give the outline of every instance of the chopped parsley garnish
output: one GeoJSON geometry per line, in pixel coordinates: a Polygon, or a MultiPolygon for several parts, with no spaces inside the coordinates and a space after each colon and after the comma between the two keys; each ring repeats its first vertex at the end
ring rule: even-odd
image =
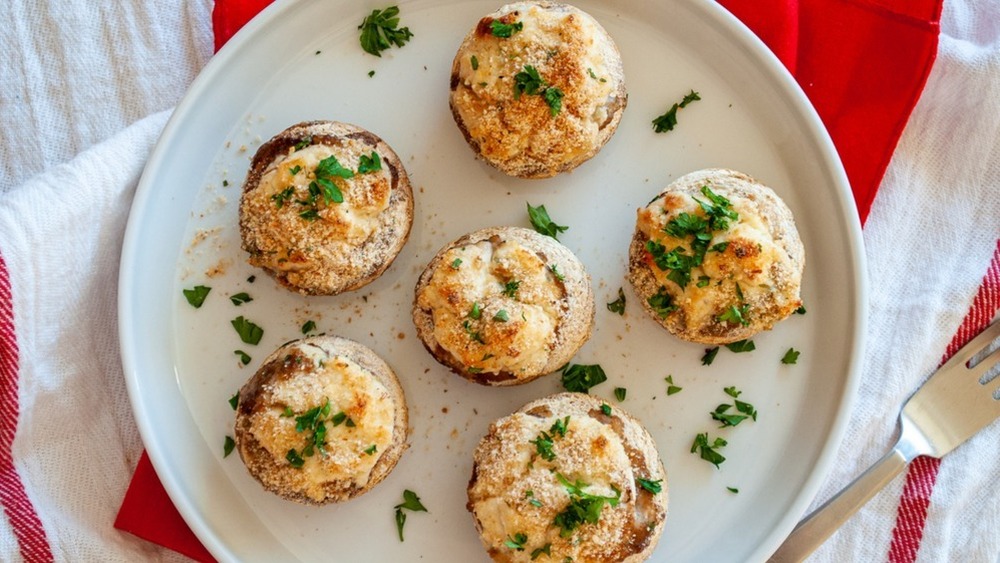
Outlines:
{"type": "Polygon", "coordinates": [[[301,327],[301,334],[307,334],[312,331],[316,329],[316,323],[312,320],[307,320],[301,327]]]}
{"type": "Polygon", "coordinates": [[[368,74],[369,78],[373,77],[375,75],[375,71],[373,70],[369,70],[367,74],[368,74]]]}
{"type": "Polygon", "coordinates": [[[675,385],[673,380],[672,375],[668,375],[665,379],[666,383],[668,384],[667,391],[668,396],[675,394],[683,390],[681,387],[675,385]]]}
{"type": "Polygon", "coordinates": [[[288,406],[286,406],[280,416],[284,418],[290,418],[294,416],[294,411],[288,406]]]}
{"type": "Polygon", "coordinates": [[[556,116],[561,110],[562,99],[565,95],[559,88],[550,86],[543,80],[534,66],[530,65],[525,65],[523,71],[517,73],[514,77],[514,93],[515,99],[520,99],[521,95],[540,95],[549,107],[551,116],[556,116]]]}
{"type": "Polygon", "coordinates": [[[297,175],[301,170],[303,168],[299,165],[292,166],[294,167],[289,168],[289,173],[293,176],[297,175]]]}
{"type": "Polygon", "coordinates": [[[234,354],[238,356],[242,364],[245,365],[249,364],[252,358],[248,354],[241,350],[234,350],[234,354]]]}
{"type": "Polygon", "coordinates": [[[403,496],[404,501],[394,507],[395,511],[395,519],[400,542],[404,541],[403,533],[403,529],[406,519],[406,515],[403,511],[404,509],[417,512],[420,511],[427,512],[427,510],[421,502],[419,497],[412,491],[404,489],[403,496]]]}
{"type": "Polygon", "coordinates": [[[462,259],[460,258],[455,258],[450,265],[452,269],[458,269],[462,263],[462,259]]]}
{"type": "Polygon", "coordinates": [[[553,461],[556,456],[552,450],[555,436],[564,437],[566,432],[566,426],[570,420],[568,416],[564,419],[557,419],[550,428],[548,432],[542,431],[536,439],[528,442],[536,446],[536,453],[545,460],[549,461],[553,461]]]}
{"type": "Polygon", "coordinates": [[[676,305],[673,304],[673,299],[664,286],[662,286],[658,289],[657,293],[647,299],[647,303],[651,306],[654,311],[660,318],[664,318],[678,309],[676,305]]]}
{"type": "Polygon", "coordinates": [[[546,102],[550,109],[550,115],[554,117],[561,111],[562,99],[564,97],[564,93],[557,87],[547,87],[542,93],[543,98],[546,102]]]}
{"type": "Polygon", "coordinates": [[[485,341],[479,331],[473,330],[472,326],[469,320],[463,321],[463,327],[470,339],[477,342],[481,344],[485,344],[485,341]]]}
{"type": "Polygon", "coordinates": [[[537,548],[531,552],[530,558],[533,560],[537,559],[541,555],[551,556],[550,550],[551,548],[551,543],[546,543],[544,546],[537,548]]]}
{"type": "Polygon", "coordinates": [[[588,393],[589,389],[607,380],[606,374],[601,366],[597,364],[591,365],[568,364],[562,368],[561,382],[566,391],[588,393]]]}
{"type": "Polygon", "coordinates": [[[735,353],[739,353],[750,352],[756,349],[753,340],[745,339],[731,343],[725,345],[729,350],[735,353]]]}
{"type": "Polygon", "coordinates": [[[327,431],[325,423],[331,411],[331,406],[328,398],[323,405],[314,407],[300,415],[295,417],[297,432],[311,432],[311,435],[306,438],[306,446],[302,448],[300,458],[303,456],[308,457],[313,455],[317,450],[322,454],[324,453],[323,448],[326,444],[326,437],[327,431]]]}
{"type": "Polygon", "coordinates": [[[738,494],[739,493],[739,489],[734,487],[728,486],[727,485],[726,489],[734,494],[738,494]]]}
{"type": "Polygon", "coordinates": [[[286,459],[292,467],[298,468],[302,468],[304,464],[304,459],[298,454],[294,448],[288,451],[286,455],[286,459]]]}
{"type": "Polygon", "coordinates": [[[519,21],[508,24],[498,20],[494,20],[490,22],[490,30],[492,35],[499,38],[510,38],[513,34],[522,30],[523,28],[523,23],[519,21]]]}
{"type": "Polygon", "coordinates": [[[711,246],[709,250],[715,252],[725,252],[729,245],[729,241],[724,241],[711,246]]]}
{"type": "Polygon", "coordinates": [[[781,361],[782,364],[796,364],[800,353],[799,351],[794,350],[794,348],[789,348],[782,358],[781,361]]]}
{"type": "Polygon", "coordinates": [[[536,498],[534,498],[534,494],[533,490],[528,489],[525,493],[525,497],[529,499],[528,502],[533,506],[537,507],[541,507],[543,503],[536,498]]]}
{"type": "Polygon", "coordinates": [[[743,393],[732,386],[724,388],[724,392],[734,399],[734,405],[722,403],[714,411],[710,413],[713,419],[723,423],[720,427],[735,426],[744,420],[749,418],[756,422],[758,413],[754,407],[749,403],[737,399],[743,393]],[[733,407],[741,414],[727,414],[727,411],[733,407]]]}
{"type": "Polygon", "coordinates": [[[224,442],[224,458],[229,456],[232,452],[235,447],[235,442],[232,437],[227,435],[224,442]]]}
{"type": "Polygon", "coordinates": [[[606,304],[607,308],[610,312],[619,314],[620,315],[624,315],[626,303],[625,295],[621,286],[618,290],[618,298],[614,301],[610,302],[606,304]]]}
{"type": "Polygon", "coordinates": [[[549,236],[558,240],[558,234],[566,231],[570,227],[559,225],[552,221],[544,205],[534,207],[529,203],[527,203],[527,209],[530,221],[534,229],[541,234],[549,236]]]}
{"type": "Polygon", "coordinates": [[[294,150],[297,151],[309,146],[312,144],[312,136],[308,136],[298,141],[294,146],[294,150]]]}
{"type": "Polygon", "coordinates": [[[478,302],[474,302],[470,311],[468,315],[471,319],[477,320],[481,318],[481,309],[478,302]]]}
{"type": "Polygon", "coordinates": [[[701,360],[702,365],[711,365],[715,358],[719,350],[718,346],[706,350],[701,360]]]}
{"type": "Polygon", "coordinates": [[[228,187],[229,185],[229,181],[224,179],[222,183],[223,187],[228,187]]]}
{"type": "Polygon", "coordinates": [[[250,283],[254,283],[256,277],[255,275],[251,275],[247,278],[247,282],[250,283]]]}
{"type": "Polygon", "coordinates": [[[381,51],[388,49],[392,46],[401,47],[414,36],[407,27],[398,28],[399,20],[399,8],[395,5],[382,10],[374,9],[357,28],[361,30],[360,39],[360,45],[365,52],[381,57],[381,51]]]}
{"type": "Polygon", "coordinates": [[[614,394],[616,398],[619,402],[623,402],[625,400],[627,393],[627,388],[617,387],[614,390],[614,394]]]}
{"type": "Polygon", "coordinates": [[[276,207],[280,209],[284,206],[284,204],[291,200],[294,195],[295,190],[294,187],[289,186],[282,191],[271,195],[271,200],[275,202],[276,207]]]}
{"type": "Polygon", "coordinates": [[[588,485],[578,480],[572,483],[560,473],[556,473],[557,478],[567,491],[571,500],[568,506],[554,518],[553,524],[560,528],[560,537],[567,538],[581,525],[585,523],[596,524],[600,517],[601,511],[606,503],[613,507],[618,505],[621,492],[612,485],[615,495],[606,497],[587,493],[581,490],[588,485]]]}
{"type": "Polygon", "coordinates": [[[803,315],[806,314],[806,309],[803,304],[802,306],[798,307],[794,312],[795,314],[799,314],[803,315]]]}
{"type": "Polygon", "coordinates": [[[183,289],[182,292],[189,304],[195,308],[200,308],[211,290],[211,288],[203,285],[198,285],[190,289],[183,289]]]}
{"type": "Polygon", "coordinates": [[[361,155],[359,159],[358,174],[363,174],[382,170],[381,159],[379,154],[373,151],[370,156],[365,155],[361,155]]]}
{"type": "Polygon", "coordinates": [[[646,479],[640,477],[636,480],[638,485],[642,488],[654,494],[658,494],[662,492],[662,479],[653,481],[646,479]]]}
{"type": "Polygon", "coordinates": [[[708,185],[703,185],[700,191],[709,199],[709,203],[695,198],[691,198],[696,201],[709,217],[709,226],[712,231],[723,231],[729,228],[729,220],[736,220],[740,217],[731,207],[731,202],[726,198],[711,191],[708,185]]]}
{"type": "Polygon", "coordinates": [[[521,282],[517,280],[510,280],[504,284],[503,295],[516,299],[517,292],[519,288],[521,282]]]}
{"type": "Polygon", "coordinates": [[[559,272],[556,264],[549,265],[549,269],[557,280],[561,282],[565,281],[565,276],[559,272]]]}
{"type": "Polygon", "coordinates": [[[506,322],[509,320],[509,316],[506,310],[501,309],[494,315],[493,320],[495,321],[502,322],[506,322]]]}
{"type": "Polygon", "coordinates": [[[228,401],[228,402],[233,410],[236,410],[238,405],[239,397],[239,392],[236,392],[228,401]]]}
{"type": "Polygon", "coordinates": [[[677,110],[685,107],[692,102],[701,99],[699,94],[692,89],[689,94],[685,95],[681,102],[673,104],[668,111],[652,120],[653,129],[657,133],[661,133],[673,130],[677,123],[677,118],[676,116],[677,110]]]}
{"type": "Polygon", "coordinates": [[[251,321],[247,320],[242,316],[240,316],[230,322],[240,337],[241,341],[248,344],[258,345],[263,335],[263,329],[251,321]]]}
{"type": "Polygon", "coordinates": [[[241,292],[230,296],[231,302],[236,306],[240,306],[241,304],[253,301],[253,298],[249,296],[246,292],[241,292]]]}
{"type": "Polygon", "coordinates": [[[605,403],[600,406],[602,413],[606,416],[611,416],[612,412],[612,410],[611,406],[605,403]]]}
{"type": "Polygon", "coordinates": [[[342,192],[332,179],[336,178],[349,179],[354,176],[354,172],[342,166],[334,155],[330,156],[320,161],[314,172],[316,177],[315,181],[310,184],[310,188],[317,184],[322,189],[322,193],[327,204],[332,203],[341,203],[344,201],[342,192]]]}
{"type": "Polygon", "coordinates": [[[512,549],[516,551],[523,551],[525,548],[524,544],[526,543],[528,539],[526,534],[519,532],[520,533],[515,533],[513,537],[508,535],[504,543],[505,546],[512,549]]]}
{"type": "Polygon", "coordinates": [[[718,468],[727,459],[715,450],[726,446],[728,442],[720,436],[710,443],[707,433],[701,433],[696,436],[691,448],[691,453],[699,452],[701,458],[711,463],[718,468]]]}
{"type": "Polygon", "coordinates": [[[606,82],[606,78],[599,78],[594,72],[592,68],[588,68],[587,71],[589,76],[593,79],[603,83],[606,82]]]}
{"type": "Polygon", "coordinates": [[[314,208],[310,208],[299,213],[299,217],[305,220],[309,221],[313,221],[319,218],[318,210],[314,208]]]}
{"type": "Polygon", "coordinates": [[[470,58],[470,62],[472,70],[478,70],[479,66],[479,62],[477,57],[473,54],[470,58]]]}
{"type": "Polygon", "coordinates": [[[703,276],[699,276],[696,286],[700,288],[706,287],[709,285],[710,281],[710,277],[709,276],[701,275],[703,276]]]}
{"type": "Polygon", "coordinates": [[[377,444],[373,444],[367,448],[363,451],[364,454],[369,455],[373,455],[377,450],[377,444]]]}
{"type": "Polygon", "coordinates": [[[749,304],[744,303],[740,306],[733,305],[726,309],[722,314],[717,316],[716,320],[736,325],[737,324],[745,326],[749,326],[749,320],[746,318],[749,310],[749,304]]]}

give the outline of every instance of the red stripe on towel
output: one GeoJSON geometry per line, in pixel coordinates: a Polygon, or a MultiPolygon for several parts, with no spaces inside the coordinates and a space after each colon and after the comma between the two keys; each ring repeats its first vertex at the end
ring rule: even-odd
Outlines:
{"type": "MultiPolygon", "coordinates": [[[[933,489],[941,462],[938,458],[922,456],[915,459],[909,468],[900,501],[888,556],[889,563],[914,563],[921,542],[933,489]]],[[[991,263],[969,311],[949,345],[942,360],[942,364],[964,345],[970,341],[989,324],[1000,308],[1000,241],[999,239],[991,263]]]]}
{"type": "Polygon", "coordinates": [[[0,254],[0,503],[10,523],[18,543],[21,556],[28,563],[53,561],[53,556],[42,524],[27,494],[13,461],[12,447],[16,431],[19,411],[18,396],[18,350],[14,327],[13,302],[8,274],[5,262],[0,254]]]}

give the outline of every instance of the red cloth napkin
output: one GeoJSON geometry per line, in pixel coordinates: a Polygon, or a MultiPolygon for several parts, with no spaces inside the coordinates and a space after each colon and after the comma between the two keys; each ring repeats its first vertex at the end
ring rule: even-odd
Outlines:
{"type": "MultiPolygon", "coordinates": [[[[903,129],[925,83],[936,54],[942,0],[718,0],[751,29],[772,49],[801,85],[827,127],[846,169],[862,223],[866,218],[883,175],[903,129]]],[[[114,526],[202,561],[214,561],[172,506],[147,457],[143,454],[114,526]]],[[[272,0],[217,0],[212,14],[216,50],[272,0]]]]}

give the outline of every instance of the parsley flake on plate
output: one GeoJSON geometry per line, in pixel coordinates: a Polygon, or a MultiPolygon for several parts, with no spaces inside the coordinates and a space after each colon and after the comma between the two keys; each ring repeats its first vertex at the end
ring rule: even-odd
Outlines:
{"type": "Polygon", "coordinates": [[[685,107],[693,101],[701,100],[699,93],[692,90],[683,97],[682,101],[678,103],[674,103],[668,111],[652,120],[653,129],[657,133],[663,133],[673,130],[677,123],[677,119],[676,114],[678,110],[685,107]]]}
{"type": "Polygon", "coordinates": [[[200,308],[211,290],[211,287],[201,285],[197,285],[190,289],[183,289],[182,292],[189,304],[195,308],[200,308]]]}
{"type": "Polygon", "coordinates": [[[558,240],[558,234],[566,231],[569,227],[556,224],[550,217],[544,205],[534,207],[529,203],[527,203],[527,210],[531,224],[535,230],[541,234],[546,235],[558,240]]]}
{"type": "Polygon", "coordinates": [[[566,391],[587,393],[589,389],[607,380],[606,374],[602,367],[598,364],[588,365],[568,364],[562,368],[561,382],[566,391]]]}
{"type": "Polygon", "coordinates": [[[400,11],[398,6],[391,6],[382,10],[376,9],[362,21],[358,28],[361,32],[359,41],[362,48],[367,53],[380,57],[382,51],[389,49],[394,45],[400,49],[414,36],[407,27],[398,28],[400,11]]]}
{"type": "Polygon", "coordinates": [[[263,329],[251,321],[247,320],[242,315],[231,321],[232,325],[244,343],[255,345],[259,344],[264,332],[263,329]]]}
{"type": "Polygon", "coordinates": [[[625,311],[626,302],[626,298],[622,288],[620,287],[618,290],[618,298],[614,301],[610,302],[606,304],[607,308],[610,312],[618,314],[623,316],[625,311]]]}
{"type": "Polygon", "coordinates": [[[399,540],[404,541],[403,529],[406,519],[406,514],[403,510],[408,510],[416,512],[422,511],[427,513],[427,510],[416,493],[407,489],[403,491],[403,502],[399,504],[395,505],[395,519],[399,540]]]}

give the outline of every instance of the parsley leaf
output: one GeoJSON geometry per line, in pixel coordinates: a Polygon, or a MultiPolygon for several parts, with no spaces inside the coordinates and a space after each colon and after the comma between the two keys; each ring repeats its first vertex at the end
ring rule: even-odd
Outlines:
{"type": "Polygon", "coordinates": [[[506,282],[502,291],[503,295],[516,299],[517,293],[521,282],[517,280],[511,280],[506,282]]]}
{"type": "Polygon", "coordinates": [[[696,436],[691,448],[691,453],[699,452],[701,458],[711,463],[718,468],[727,459],[716,451],[716,450],[727,445],[727,441],[721,437],[717,437],[713,442],[709,443],[708,433],[701,433],[696,436]]]}
{"type": "Polygon", "coordinates": [[[506,547],[513,549],[516,551],[523,551],[525,548],[524,544],[526,543],[528,539],[526,534],[519,532],[520,533],[515,533],[513,537],[508,535],[504,543],[506,547]]]}
{"type": "Polygon", "coordinates": [[[552,221],[544,205],[534,207],[527,203],[527,210],[531,224],[536,231],[544,235],[546,235],[558,240],[558,234],[566,231],[570,227],[559,225],[552,221]]]}
{"type": "Polygon", "coordinates": [[[452,269],[458,269],[462,263],[462,259],[460,258],[455,258],[450,265],[452,269]]]}
{"type": "Polygon", "coordinates": [[[236,392],[228,401],[232,409],[235,410],[237,409],[239,398],[239,392],[236,392]]]}
{"type": "Polygon", "coordinates": [[[716,321],[737,325],[749,326],[749,321],[747,317],[749,310],[749,304],[744,303],[740,306],[732,305],[721,314],[716,317],[716,321]]]}
{"type": "Polygon", "coordinates": [[[794,348],[789,348],[782,358],[781,361],[782,364],[796,364],[800,353],[799,351],[794,350],[794,348]]]}
{"type": "Polygon", "coordinates": [[[235,442],[232,437],[227,435],[224,442],[224,453],[223,457],[225,458],[229,456],[232,452],[235,447],[235,442]]]}
{"type": "Polygon", "coordinates": [[[239,306],[243,304],[254,300],[245,292],[241,292],[230,296],[230,300],[235,306],[239,306]]]}
{"type": "Polygon", "coordinates": [[[636,480],[638,485],[644,489],[654,494],[658,494],[662,492],[662,479],[653,481],[646,479],[640,477],[636,480]]]}
{"type": "Polygon", "coordinates": [[[738,494],[739,493],[739,489],[734,487],[727,486],[726,489],[734,494],[738,494]]]}
{"type": "Polygon", "coordinates": [[[669,396],[679,392],[683,389],[675,385],[673,380],[672,375],[668,375],[665,379],[668,385],[667,390],[667,395],[669,396]]]}
{"type": "Polygon", "coordinates": [[[601,409],[602,413],[606,416],[611,416],[612,412],[612,408],[607,404],[606,403],[601,405],[601,409]]]}
{"type": "Polygon", "coordinates": [[[378,153],[373,151],[370,156],[361,155],[359,159],[358,174],[363,174],[382,170],[381,159],[378,153]]]}
{"type": "Polygon", "coordinates": [[[304,464],[304,459],[298,454],[294,448],[288,451],[286,455],[286,459],[292,467],[298,468],[302,468],[304,464]]]}
{"type": "Polygon", "coordinates": [[[806,314],[806,309],[803,305],[796,309],[794,313],[803,315],[806,314]]]}
{"type": "Polygon", "coordinates": [[[278,193],[271,195],[271,200],[275,202],[276,207],[279,209],[283,207],[285,203],[286,203],[294,197],[295,188],[290,186],[278,193]]]}
{"type": "Polygon", "coordinates": [[[614,394],[616,398],[619,402],[623,402],[625,400],[627,393],[627,389],[622,387],[616,387],[614,390],[614,394]]]}
{"type": "Polygon", "coordinates": [[[678,309],[676,305],[673,304],[673,299],[664,286],[662,286],[658,289],[657,293],[647,299],[647,303],[651,306],[654,311],[660,318],[664,318],[678,309]]]}
{"type": "Polygon", "coordinates": [[[558,272],[558,268],[556,264],[549,265],[549,269],[557,280],[561,282],[565,281],[565,277],[562,273],[558,272]]]}
{"type": "Polygon", "coordinates": [[[653,128],[656,133],[661,133],[673,130],[677,123],[677,118],[676,116],[677,110],[685,107],[692,102],[701,99],[699,94],[692,89],[689,94],[685,95],[681,102],[673,104],[669,110],[663,114],[655,118],[652,122],[653,128]]]}
{"type": "Polygon", "coordinates": [[[377,450],[377,444],[373,444],[367,448],[363,451],[364,454],[369,455],[373,455],[377,450]]]}
{"type": "Polygon", "coordinates": [[[190,289],[183,289],[182,292],[189,304],[195,308],[200,308],[204,302],[205,299],[211,290],[211,288],[203,285],[198,285],[190,289]]]}
{"type": "Polygon", "coordinates": [[[570,483],[568,479],[560,473],[556,473],[557,478],[567,491],[570,497],[571,501],[562,512],[556,515],[553,521],[554,525],[560,528],[560,537],[567,538],[583,523],[596,524],[600,517],[601,512],[605,504],[617,506],[620,498],[621,492],[612,485],[616,495],[612,497],[607,497],[586,493],[582,489],[588,485],[578,480],[574,483],[570,483]]]}
{"type": "Polygon", "coordinates": [[[263,335],[263,329],[251,321],[247,320],[242,316],[240,316],[230,322],[240,337],[241,341],[248,344],[258,345],[263,335]]]}
{"type": "Polygon", "coordinates": [[[729,350],[735,353],[739,353],[750,352],[756,349],[753,340],[746,339],[730,343],[725,345],[729,350]]]}
{"type": "Polygon", "coordinates": [[[620,287],[618,290],[618,299],[612,302],[606,304],[608,310],[613,313],[616,313],[623,316],[625,311],[626,299],[622,288],[620,287]]]}
{"type": "Polygon", "coordinates": [[[381,51],[388,49],[393,45],[397,47],[402,47],[414,36],[407,27],[398,28],[399,20],[399,8],[395,5],[382,10],[374,9],[370,15],[366,17],[358,27],[361,31],[360,38],[360,43],[363,50],[373,55],[381,57],[381,51]]]}
{"type": "Polygon", "coordinates": [[[404,489],[403,496],[404,501],[394,507],[395,511],[395,519],[400,542],[404,541],[403,533],[403,529],[407,515],[403,512],[404,509],[412,511],[420,511],[427,512],[427,510],[421,502],[418,496],[412,491],[404,489]]]}
{"type": "Polygon", "coordinates": [[[554,117],[561,111],[562,101],[564,94],[558,87],[547,87],[542,93],[542,97],[546,102],[550,109],[550,115],[554,117]]]}
{"type": "Polygon", "coordinates": [[[316,329],[316,323],[312,320],[307,320],[301,327],[301,334],[307,334],[312,331],[316,329]]]}
{"type": "Polygon", "coordinates": [[[589,389],[607,380],[606,374],[601,366],[597,364],[589,365],[568,364],[562,368],[561,382],[566,391],[587,393],[589,389]]]}
{"type": "Polygon", "coordinates": [[[242,364],[245,365],[249,364],[252,358],[242,350],[234,350],[234,354],[238,356],[242,364]]]}
{"type": "Polygon", "coordinates": [[[514,85],[515,99],[519,99],[522,94],[533,95],[538,95],[545,85],[536,68],[531,65],[525,65],[523,70],[517,73],[514,78],[514,85]]]}
{"type": "Polygon", "coordinates": [[[551,548],[551,543],[546,543],[544,546],[537,548],[531,552],[530,558],[533,560],[537,559],[541,555],[551,556],[550,550],[551,548]]]}
{"type": "Polygon", "coordinates": [[[494,315],[493,320],[495,321],[502,322],[506,322],[509,320],[509,316],[506,310],[501,309],[494,315]]]}
{"type": "Polygon", "coordinates": [[[513,34],[522,30],[523,28],[523,23],[519,21],[508,24],[498,20],[492,20],[490,23],[490,30],[492,35],[499,38],[510,38],[513,34]]]}
{"type": "Polygon", "coordinates": [[[719,350],[718,346],[705,350],[705,353],[701,359],[702,365],[711,365],[715,358],[719,350]]]}
{"type": "Polygon", "coordinates": [[[478,58],[474,55],[470,56],[470,61],[471,67],[473,71],[478,70],[479,64],[478,58]]]}

